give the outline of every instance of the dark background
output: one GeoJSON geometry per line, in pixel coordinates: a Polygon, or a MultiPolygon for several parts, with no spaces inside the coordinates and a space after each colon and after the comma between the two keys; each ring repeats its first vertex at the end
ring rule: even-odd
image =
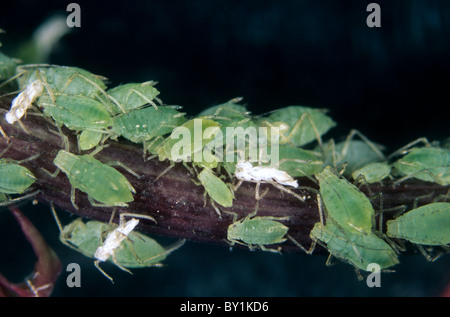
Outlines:
{"type": "MultiPolygon", "coordinates": [[[[254,115],[294,104],[330,109],[330,115],[339,124],[327,136],[337,138],[345,136],[353,127],[373,140],[386,145],[388,153],[423,135],[434,141],[448,137],[450,70],[450,2],[417,0],[377,1],[381,8],[381,28],[369,28],[366,24],[368,1],[292,1],[212,1],[208,0],[160,1],[78,1],[81,7],[81,28],[75,28],[59,42],[51,57],[50,63],[80,67],[108,77],[112,86],[128,82],[159,81],[160,98],[166,103],[182,105],[186,113],[194,115],[207,107],[224,102],[241,95],[254,115]]],[[[117,280],[114,286],[96,271],[90,259],[81,258],[65,247],[59,247],[56,228],[46,207],[39,209],[29,206],[24,208],[60,253],[65,264],[76,262],[83,266],[82,289],[70,289],[65,286],[65,272],[61,277],[54,296],[88,295],[160,296],[436,296],[450,280],[448,256],[430,265],[422,256],[403,256],[396,273],[383,275],[381,289],[369,289],[364,282],[358,282],[352,268],[341,263],[331,268],[325,268],[325,257],[291,254],[283,256],[203,245],[188,244],[167,259],[167,268],[137,271],[134,278],[108,265],[107,270],[117,280]]],[[[70,1],[10,1],[0,6],[0,27],[8,32],[0,37],[3,52],[13,55],[17,49],[45,19],[58,12],[67,15],[66,8],[70,1]]],[[[31,250],[8,245],[13,231],[19,242],[20,232],[7,212],[0,211],[1,272],[18,280],[32,268],[31,250]],[[21,270],[17,263],[31,263],[21,270]]]]}

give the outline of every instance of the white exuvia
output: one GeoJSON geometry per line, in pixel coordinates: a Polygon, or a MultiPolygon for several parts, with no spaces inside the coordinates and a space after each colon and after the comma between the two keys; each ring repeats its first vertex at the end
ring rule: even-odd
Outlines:
{"type": "Polygon", "coordinates": [[[28,84],[27,88],[23,91],[15,98],[13,99],[10,111],[6,113],[5,118],[8,123],[12,124],[16,121],[20,120],[21,117],[26,113],[27,109],[31,107],[32,103],[39,97],[41,96],[44,88],[43,84],[40,80],[36,80],[29,84],[28,84]]]}
{"type": "Polygon", "coordinates": [[[102,246],[98,247],[94,255],[97,260],[104,262],[108,260],[112,256],[113,256],[116,250],[120,245],[125,238],[130,234],[139,223],[139,220],[133,218],[125,223],[121,223],[116,229],[109,233],[102,246]]]}
{"type": "Polygon", "coordinates": [[[263,166],[254,166],[249,162],[238,162],[236,165],[236,169],[235,174],[236,178],[243,181],[258,182],[274,182],[278,183],[282,185],[290,186],[295,188],[299,187],[297,181],[292,178],[287,172],[279,170],[273,167],[263,166]]]}

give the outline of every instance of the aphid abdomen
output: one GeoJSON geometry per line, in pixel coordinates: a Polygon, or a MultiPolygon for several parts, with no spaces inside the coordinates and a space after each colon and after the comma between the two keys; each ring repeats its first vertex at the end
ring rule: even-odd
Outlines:
{"type": "Polygon", "coordinates": [[[34,175],[27,169],[17,164],[7,163],[0,163],[0,192],[8,194],[18,194],[22,193],[30,186],[34,183],[36,179],[34,175]]]}
{"type": "Polygon", "coordinates": [[[359,231],[367,234],[371,232],[373,220],[374,211],[369,199],[359,190],[345,179],[341,179],[332,171],[330,167],[326,167],[322,172],[316,175],[320,185],[320,193],[329,214],[339,225],[359,231]]]}
{"type": "Polygon", "coordinates": [[[325,226],[320,223],[316,223],[311,233],[311,238],[320,240],[325,243],[328,250],[331,254],[339,258],[352,264],[359,269],[367,271],[367,266],[371,263],[377,263],[383,269],[393,266],[399,263],[398,258],[394,250],[383,240],[373,233],[369,234],[364,234],[357,231],[353,231],[343,230],[330,221],[325,226]]]}
{"type": "Polygon", "coordinates": [[[126,202],[130,202],[134,200],[132,193],[134,189],[125,177],[119,172],[113,168],[107,165],[102,163],[89,155],[78,156],[65,151],[61,150],[55,158],[54,163],[64,171],[68,177],[72,186],[85,192],[94,199],[104,204],[111,205],[124,206],[126,202]]]}
{"type": "Polygon", "coordinates": [[[450,243],[450,203],[433,203],[415,209],[393,220],[387,222],[387,235],[396,238],[405,239],[413,243],[428,245],[445,245],[450,243]]]}
{"type": "Polygon", "coordinates": [[[87,97],[81,96],[57,95],[55,104],[48,95],[39,101],[40,106],[44,107],[44,113],[49,116],[50,116],[58,123],[66,125],[69,128],[74,130],[91,129],[105,129],[112,126],[112,119],[107,111],[101,103],[87,97]]]}

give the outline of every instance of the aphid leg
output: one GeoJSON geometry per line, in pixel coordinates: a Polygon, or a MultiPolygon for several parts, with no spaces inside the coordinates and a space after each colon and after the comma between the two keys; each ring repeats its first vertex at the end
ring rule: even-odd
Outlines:
{"type": "Polygon", "coordinates": [[[385,161],[386,159],[385,155],[384,155],[376,145],[376,144],[371,141],[365,136],[362,133],[355,129],[352,129],[348,135],[344,144],[344,146],[341,152],[341,156],[345,157],[349,148],[351,140],[353,139],[355,135],[357,136],[367,144],[377,155],[381,160],[381,161],[385,161]]]}
{"type": "Polygon", "coordinates": [[[9,199],[5,201],[0,202],[0,207],[3,207],[15,204],[17,204],[17,203],[30,198],[33,197],[39,193],[40,193],[40,190],[36,190],[36,191],[30,193],[17,198],[11,199],[9,199]]]}
{"type": "Polygon", "coordinates": [[[261,182],[257,182],[255,188],[255,200],[258,201],[260,200],[268,193],[269,189],[270,188],[266,188],[266,190],[262,193],[264,194],[260,195],[260,186],[261,182]]]}
{"type": "Polygon", "coordinates": [[[300,127],[304,120],[307,119],[310,123],[313,129],[320,147],[323,148],[323,144],[320,133],[319,132],[316,126],[309,113],[304,113],[297,121],[296,123],[289,134],[288,137],[284,136],[281,132],[280,134],[282,137],[282,139],[286,139],[290,144],[292,144],[291,139],[293,134],[294,135],[300,127]]]}
{"type": "Polygon", "coordinates": [[[310,246],[309,250],[308,250],[304,247],[295,239],[290,235],[288,234],[285,236],[290,240],[297,246],[306,253],[306,254],[311,255],[315,249],[315,248],[317,241],[316,239],[312,239],[312,242],[310,246]]]}
{"type": "MultiPolygon", "coordinates": [[[[398,255],[400,251],[404,251],[402,247],[399,245],[395,243],[383,232],[383,221],[384,213],[387,212],[397,211],[397,213],[406,211],[407,205],[403,205],[386,209],[383,208],[383,197],[382,192],[380,192],[370,197],[371,202],[375,198],[379,197],[379,208],[378,213],[379,219],[378,224],[378,228],[375,228],[373,232],[375,234],[387,242],[398,255]]],[[[375,217],[378,215],[374,215],[375,217]]]]}
{"type": "Polygon", "coordinates": [[[119,263],[118,262],[116,258],[115,253],[113,253],[112,256],[112,260],[115,265],[120,269],[132,275],[134,274],[130,271],[130,270],[123,266],[119,263]]]}
{"type": "MultiPolygon", "coordinates": [[[[187,240],[183,239],[175,243],[163,252],[159,253],[161,254],[156,255],[144,260],[140,260],[135,253],[134,250],[132,250],[135,255],[137,260],[142,263],[145,263],[153,260],[159,257],[165,256],[171,253],[182,246],[185,242],[187,240]]],[[[155,266],[163,266],[160,264],[155,264],[155,266]]]]}
{"type": "Polygon", "coordinates": [[[99,260],[95,260],[94,263],[95,267],[107,278],[114,284],[114,282],[111,276],[110,276],[101,268],[99,264],[100,264],[100,261],[99,260]]]}
{"type": "Polygon", "coordinates": [[[6,140],[7,138],[7,143],[11,142],[10,141],[10,138],[9,137],[4,131],[0,125],[0,133],[6,140]]]}
{"type": "Polygon", "coordinates": [[[18,120],[16,121],[20,124],[19,125],[23,131],[27,134],[30,134],[30,132],[26,127],[21,121],[22,120],[18,120]]]}
{"type": "Polygon", "coordinates": [[[233,190],[234,192],[238,190],[238,188],[242,185],[243,181],[244,180],[239,180],[237,184],[235,184],[237,185],[233,187],[233,190]]]}
{"type": "MultiPolygon", "coordinates": [[[[431,257],[422,245],[418,244],[416,244],[416,246],[418,249],[427,260],[427,261],[432,262],[433,262],[438,258],[431,257]]],[[[442,255],[437,256],[439,257],[442,255]]]]}
{"type": "Polygon", "coordinates": [[[357,276],[358,281],[362,281],[363,280],[363,276],[362,276],[360,271],[356,266],[352,265],[354,269],[357,276]]]}
{"type": "Polygon", "coordinates": [[[416,197],[413,203],[413,209],[416,209],[418,206],[418,204],[421,199],[428,198],[432,198],[434,194],[432,191],[431,193],[423,195],[416,197]]]}
{"type": "Polygon", "coordinates": [[[155,182],[162,176],[175,166],[175,163],[172,161],[170,161],[170,166],[168,167],[157,176],[153,182],[155,182]]]}
{"type": "MultiPolygon", "coordinates": [[[[92,156],[94,156],[104,149],[104,148],[109,147],[109,144],[102,144],[108,139],[106,138],[100,141],[102,143],[101,145],[97,145],[95,149],[92,152],[88,153],[92,156]]],[[[111,165],[110,163],[109,165],[111,165]]]]}
{"type": "Polygon", "coordinates": [[[17,161],[18,164],[21,164],[35,159],[41,156],[42,154],[43,153],[38,153],[34,155],[33,155],[28,158],[21,160],[17,161]]]}
{"type": "Polygon", "coordinates": [[[154,222],[154,223],[158,223],[157,222],[152,216],[140,214],[134,213],[121,213],[119,217],[119,223],[120,225],[125,224],[125,217],[137,218],[150,220],[154,222]]]}
{"type": "Polygon", "coordinates": [[[237,213],[231,211],[227,211],[225,210],[223,211],[227,214],[229,214],[233,216],[233,220],[232,221],[233,223],[236,222],[238,215],[237,213]]]}
{"type": "Polygon", "coordinates": [[[134,89],[130,89],[130,94],[128,96],[132,95],[131,94],[131,93],[135,93],[136,94],[146,101],[147,103],[152,105],[155,109],[156,110],[158,110],[158,106],[151,100],[144,95],[140,92],[134,89]]]}
{"type": "Polygon", "coordinates": [[[422,173],[426,173],[429,174],[430,177],[432,177],[435,183],[442,184],[444,183],[442,179],[437,175],[436,175],[428,170],[429,169],[422,169],[409,174],[397,180],[393,183],[394,188],[395,187],[399,184],[411,178],[414,178],[414,175],[422,173]]]}
{"type": "MultiPolygon", "coordinates": [[[[128,204],[120,202],[119,202],[115,204],[108,204],[98,203],[94,201],[92,197],[88,195],[88,199],[91,205],[95,207],[128,207],[128,204]]],[[[73,206],[77,209],[79,208],[75,205],[73,206]]],[[[75,189],[72,190],[75,192],[75,189]]],[[[71,199],[72,201],[72,196],[71,199]]]]}
{"type": "Polygon", "coordinates": [[[441,194],[435,197],[432,202],[434,203],[437,202],[442,201],[447,202],[450,198],[450,189],[449,189],[446,194],[441,194]]]}
{"type": "MultiPolygon", "coordinates": [[[[91,257],[91,255],[82,250],[70,243],[66,240],[65,236],[62,236],[61,233],[63,232],[63,228],[58,216],[57,217],[56,211],[54,207],[53,202],[50,202],[50,207],[55,220],[57,225],[60,232],[60,241],[67,246],[76,251],[81,253],[87,257],[91,257]]],[[[79,219],[75,221],[81,221],[81,218],[79,218],[79,219]]],[[[70,235],[70,232],[67,234],[70,235]]]]}
{"type": "Polygon", "coordinates": [[[281,251],[282,249],[279,245],[276,249],[268,248],[263,245],[258,245],[259,248],[263,251],[265,251],[275,253],[281,254],[281,251]]]}
{"type": "MultiPolygon", "coordinates": [[[[197,171],[195,170],[195,173],[192,169],[187,163],[188,162],[183,161],[182,164],[190,173],[191,175],[195,176],[197,175],[197,171]]],[[[193,168],[195,169],[195,167],[193,168]]]]}
{"type": "MultiPolygon", "coordinates": [[[[83,75],[78,73],[76,73],[71,76],[67,81],[62,90],[63,91],[70,85],[72,81],[75,77],[79,77],[81,78],[93,86],[99,91],[108,99],[110,100],[120,108],[123,113],[126,113],[126,111],[122,105],[114,98],[105,92],[99,85],[83,75]]],[[[112,109],[108,109],[111,111],[112,113],[112,109]]],[[[108,107],[106,104],[105,105],[108,107]]]]}
{"type": "Polygon", "coordinates": [[[217,207],[212,199],[209,199],[210,202],[212,206],[218,215],[220,220],[221,218],[222,220],[221,212],[218,207],[217,207]]]}
{"type": "Polygon", "coordinates": [[[59,132],[54,131],[48,128],[49,132],[54,134],[60,137],[61,137],[62,141],[62,146],[66,151],[70,152],[70,143],[68,138],[61,130],[60,126],[56,126],[59,132]]]}
{"type": "Polygon", "coordinates": [[[282,185],[272,182],[271,183],[272,185],[280,190],[285,192],[293,196],[303,202],[305,202],[305,197],[302,197],[290,190],[286,188],[282,185]]]}
{"type": "Polygon", "coordinates": [[[59,167],[53,172],[53,173],[42,167],[38,168],[47,174],[51,177],[53,178],[57,176],[61,170],[59,167]]]}
{"type": "Polygon", "coordinates": [[[70,199],[72,204],[76,210],[79,210],[79,207],[76,205],[75,200],[75,189],[72,185],[71,190],[71,195],[70,199]]]}
{"type": "MultiPolygon", "coordinates": [[[[309,250],[305,248],[296,240],[291,236],[289,234],[285,235],[295,244],[301,249],[309,255],[312,254],[315,249],[316,245],[318,242],[318,240],[313,238],[309,250]]],[[[316,196],[317,202],[319,215],[320,223],[325,226],[323,211],[322,205],[321,198],[319,193],[317,193],[317,198],[316,196]]]]}

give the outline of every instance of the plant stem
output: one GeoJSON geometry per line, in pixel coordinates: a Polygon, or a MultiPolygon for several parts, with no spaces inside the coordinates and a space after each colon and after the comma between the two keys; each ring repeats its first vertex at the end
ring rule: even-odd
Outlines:
{"type": "MultiPolygon", "coordinates": [[[[142,220],[137,228],[142,232],[189,240],[197,242],[226,245],[227,228],[233,221],[233,214],[222,212],[221,219],[208,200],[205,207],[204,188],[194,183],[195,178],[182,164],[177,164],[157,180],[157,176],[169,166],[169,162],[160,162],[157,158],[147,161],[143,157],[142,146],[120,140],[120,142],[108,141],[109,146],[100,151],[95,157],[103,162],[121,162],[141,176],[138,179],[121,167],[117,167],[127,178],[136,190],[134,201],[130,203],[128,208],[116,207],[116,219],[121,211],[149,215],[156,219],[157,225],[150,221],[142,220]]],[[[57,128],[42,116],[31,113],[21,121],[28,133],[17,123],[10,125],[4,119],[4,114],[10,106],[11,99],[1,97],[0,103],[1,112],[0,125],[10,138],[10,147],[3,158],[22,160],[37,154],[41,156],[21,164],[31,170],[38,179],[33,186],[41,191],[35,198],[40,202],[48,204],[52,201],[56,207],[77,215],[106,222],[110,220],[113,208],[91,206],[86,194],[76,190],[76,203],[80,209],[75,209],[71,202],[71,186],[65,174],[61,172],[56,177],[52,177],[42,169],[52,172],[56,170],[53,160],[59,150],[64,148],[63,140],[60,136],[49,131],[58,132],[57,128]]],[[[258,216],[291,217],[284,224],[288,226],[290,235],[307,249],[311,243],[309,233],[319,218],[316,193],[317,185],[307,178],[298,180],[302,188],[292,191],[306,198],[305,202],[279,190],[269,184],[261,184],[260,192],[269,191],[259,203],[258,216]]],[[[382,185],[360,186],[363,192],[382,193],[383,201],[383,209],[404,205],[411,207],[417,197],[423,196],[418,205],[429,203],[435,198],[448,192],[450,186],[442,186],[432,183],[416,181],[406,181],[394,188],[388,181],[382,185]]],[[[255,184],[244,182],[236,192],[233,207],[225,209],[236,214],[239,219],[254,211],[256,206],[255,193],[255,184]]],[[[77,154],[76,135],[63,127],[63,132],[69,139],[70,151],[77,154]]],[[[301,251],[296,245],[289,240],[280,245],[283,251],[301,251]]],[[[7,139],[0,137],[0,152],[8,146],[7,139]]],[[[393,213],[385,213],[384,222],[392,217],[393,213]]],[[[373,200],[375,209],[379,209],[379,200],[373,200]]],[[[315,253],[324,251],[319,246],[315,253]]]]}

